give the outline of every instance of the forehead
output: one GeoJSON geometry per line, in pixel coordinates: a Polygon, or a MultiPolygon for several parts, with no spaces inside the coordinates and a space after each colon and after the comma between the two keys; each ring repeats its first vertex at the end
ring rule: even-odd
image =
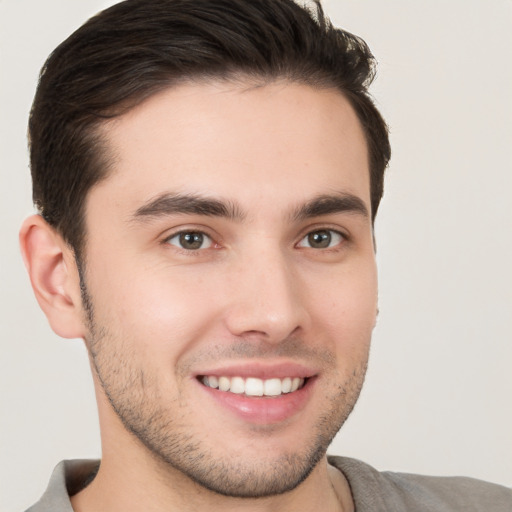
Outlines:
{"type": "Polygon", "coordinates": [[[99,196],[115,195],[116,203],[134,211],[153,197],[165,192],[211,195],[241,201],[267,200],[276,204],[306,200],[308,196],[341,191],[358,195],[369,206],[369,178],[367,149],[364,134],[356,115],[346,98],[335,89],[317,89],[304,85],[282,82],[258,87],[221,82],[182,85],[158,93],[124,115],[109,122],[102,129],[114,163],[111,175],[91,191],[91,204],[99,196]]]}

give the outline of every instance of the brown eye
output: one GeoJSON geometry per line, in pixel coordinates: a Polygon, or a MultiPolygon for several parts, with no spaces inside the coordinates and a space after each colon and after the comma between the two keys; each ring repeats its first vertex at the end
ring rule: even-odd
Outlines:
{"type": "Polygon", "coordinates": [[[331,230],[319,230],[308,233],[298,244],[301,247],[307,247],[315,249],[324,249],[333,247],[339,244],[343,241],[343,235],[337,231],[331,230]]]}
{"type": "Polygon", "coordinates": [[[187,231],[178,233],[167,240],[167,243],[173,245],[182,249],[193,251],[208,248],[212,246],[212,242],[211,238],[207,235],[201,232],[187,231]]]}

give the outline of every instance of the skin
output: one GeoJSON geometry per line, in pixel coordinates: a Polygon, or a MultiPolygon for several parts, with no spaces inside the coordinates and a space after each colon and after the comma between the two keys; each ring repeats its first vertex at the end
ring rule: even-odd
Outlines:
{"type": "Polygon", "coordinates": [[[70,250],[39,217],[28,219],[22,230],[22,246],[36,294],[55,331],[64,336],[84,338],[89,349],[99,409],[103,454],[100,471],[91,485],[71,499],[76,511],[109,510],[166,510],[321,510],[352,510],[350,491],[342,474],[327,464],[325,449],[352,409],[363,383],[377,307],[377,282],[370,211],[370,191],[367,150],[363,132],[350,105],[339,92],[283,82],[254,87],[247,83],[192,83],[162,92],[102,128],[113,158],[113,173],[90,191],[86,205],[87,240],[82,294],[78,272],[70,250]],[[196,377],[223,368],[274,368],[277,364],[305,367],[311,376],[307,398],[283,420],[247,419],[213,399],[196,377]],[[212,199],[227,205],[230,215],[204,214],[154,201],[163,194],[212,199]],[[303,206],[325,196],[343,199],[341,211],[306,210],[303,206]],[[203,233],[200,247],[184,248],[177,232],[203,233]],[[317,245],[311,233],[332,239],[326,247],[317,245]]]}

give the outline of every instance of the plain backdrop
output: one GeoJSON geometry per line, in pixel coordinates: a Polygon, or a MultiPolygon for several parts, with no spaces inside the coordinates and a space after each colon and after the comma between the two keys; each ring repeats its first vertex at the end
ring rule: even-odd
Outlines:
{"type": "MultiPolygon", "coordinates": [[[[372,91],[391,128],[393,155],[376,229],[380,283],[380,317],[374,336],[368,379],[357,407],[331,447],[331,453],[357,457],[381,469],[442,475],[463,474],[512,486],[512,69],[512,2],[508,0],[430,0],[426,3],[407,0],[327,0],[324,4],[336,24],[365,38],[379,61],[379,74],[372,91]]],[[[18,252],[17,233],[22,219],[32,212],[25,126],[40,67],[51,50],[91,15],[114,2],[98,0],[0,0],[0,228],[1,238],[0,337],[1,341],[0,396],[0,511],[21,511],[40,498],[54,465],[63,458],[99,457],[99,434],[91,380],[85,351],[80,340],[62,340],[52,333],[34,299],[18,252]]]]}

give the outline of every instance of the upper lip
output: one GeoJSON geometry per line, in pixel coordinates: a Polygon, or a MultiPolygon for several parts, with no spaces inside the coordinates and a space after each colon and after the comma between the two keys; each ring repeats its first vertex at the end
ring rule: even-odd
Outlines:
{"type": "Polygon", "coordinates": [[[273,363],[267,363],[246,362],[235,364],[231,363],[213,368],[209,368],[196,372],[195,376],[214,376],[239,377],[246,378],[253,377],[263,379],[294,377],[307,378],[315,375],[319,372],[310,366],[304,364],[291,362],[273,363]]]}

